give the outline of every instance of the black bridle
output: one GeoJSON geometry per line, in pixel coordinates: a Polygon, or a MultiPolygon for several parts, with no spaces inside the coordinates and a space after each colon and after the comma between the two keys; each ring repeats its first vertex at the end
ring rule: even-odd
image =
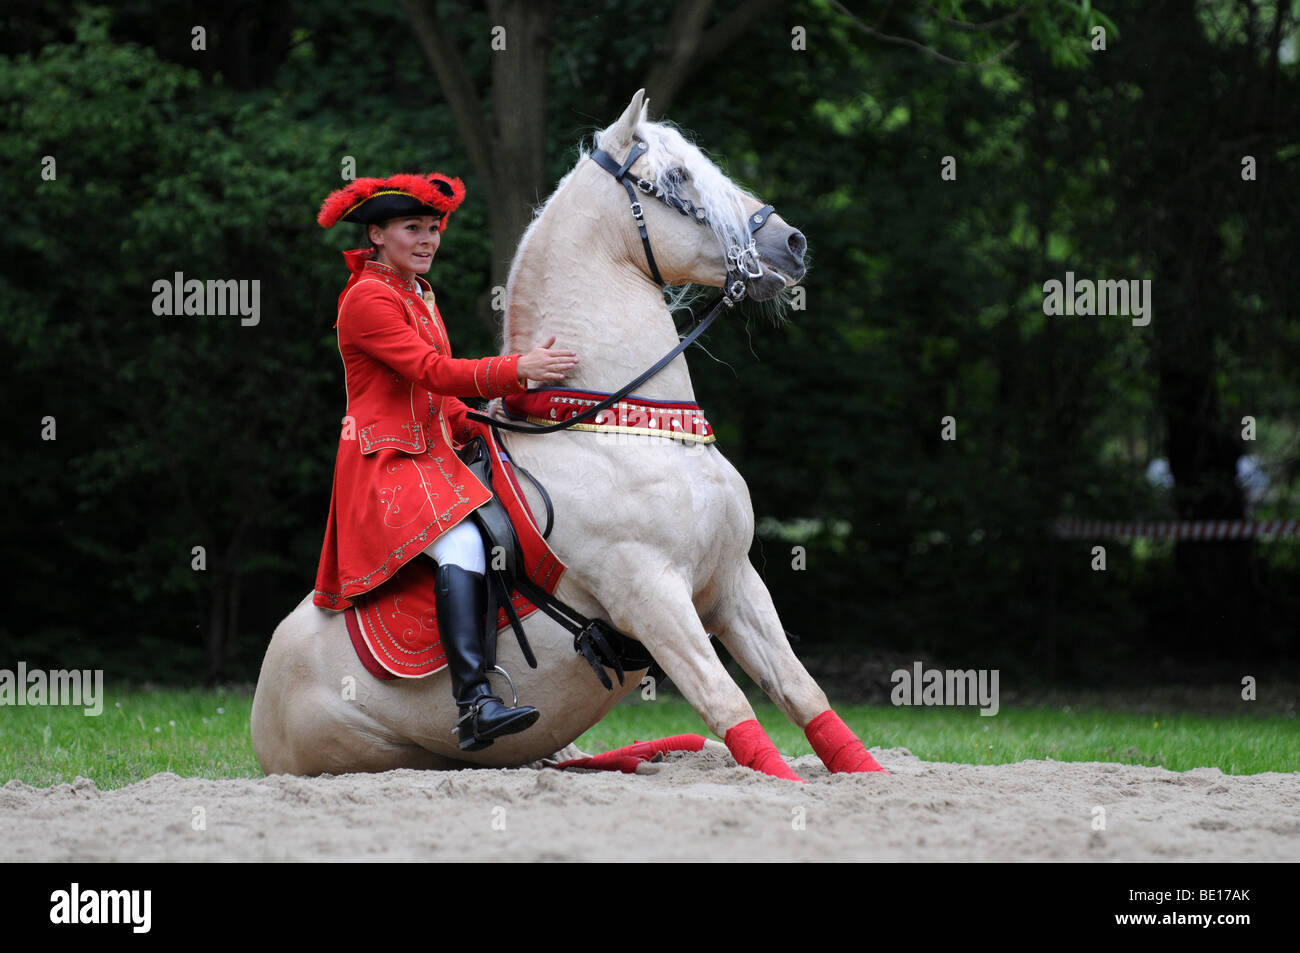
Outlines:
{"type": "MultiPolygon", "coordinates": [[[[742,299],[746,292],[745,278],[760,278],[763,272],[752,237],[773,214],[773,206],[766,205],[747,217],[748,245],[733,244],[726,252],[728,268],[723,291],[702,319],[694,312],[690,316],[695,328],[654,365],[605,399],[563,422],[541,426],[504,421],[473,411],[466,414],[471,419],[514,432],[541,434],[565,430],[591,419],[618,402],[665,367],[703,333],[725,307],[730,308],[742,299]],[[752,271],[746,265],[752,259],[756,270],[752,271]]],[[[659,188],[650,180],[634,177],[629,172],[631,167],[648,149],[647,143],[637,139],[624,162],[619,163],[598,147],[590,155],[597,164],[612,175],[626,190],[631,204],[631,211],[643,244],[652,279],[662,288],[665,283],[654,260],[642,207],[632,183],[644,193],[659,199],[672,208],[701,224],[710,224],[707,210],[659,188]]]]}
{"type": "MultiPolygon", "coordinates": [[[[652,278],[661,287],[665,285],[652,252],[642,207],[633,190],[633,181],[641,192],[655,197],[687,217],[701,224],[711,224],[706,209],[656,187],[651,180],[631,176],[629,169],[649,148],[643,140],[637,139],[624,162],[620,164],[605,152],[597,147],[591,155],[592,159],[615,178],[626,189],[631,205],[631,210],[642,241],[652,278]]],[[[745,295],[745,278],[755,279],[763,275],[752,235],[764,225],[773,211],[773,206],[767,205],[747,218],[749,243],[744,247],[733,245],[727,250],[728,271],[724,287],[724,298],[729,298],[733,304],[745,295]],[[751,270],[745,265],[750,259],[755,263],[755,269],[751,270]]]]}

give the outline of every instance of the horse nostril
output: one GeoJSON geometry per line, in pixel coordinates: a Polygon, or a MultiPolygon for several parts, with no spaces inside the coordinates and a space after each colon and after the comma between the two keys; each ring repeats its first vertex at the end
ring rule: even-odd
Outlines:
{"type": "Polygon", "coordinates": [[[788,240],[788,247],[796,262],[802,264],[806,248],[806,240],[801,232],[794,230],[788,240]]]}

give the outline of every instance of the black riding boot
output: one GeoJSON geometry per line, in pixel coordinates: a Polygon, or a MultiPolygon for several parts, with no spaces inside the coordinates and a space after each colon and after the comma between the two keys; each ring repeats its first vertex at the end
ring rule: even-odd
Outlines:
{"type": "Polygon", "coordinates": [[[523,731],[536,722],[540,714],[535,708],[528,706],[509,708],[490,689],[485,670],[483,640],[486,605],[486,584],[482,574],[471,572],[457,565],[437,565],[436,574],[436,610],[441,643],[448,661],[454,695],[459,708],[460,719],[457,723],[460,749],[466,751],[483,750],[498,737],[523,731]]]}

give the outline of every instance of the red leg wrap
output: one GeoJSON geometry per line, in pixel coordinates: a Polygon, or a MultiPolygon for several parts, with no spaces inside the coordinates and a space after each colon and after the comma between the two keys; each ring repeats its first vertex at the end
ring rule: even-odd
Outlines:
{"type": "Polygon", "coordinates": [[[556,765],[556,769],[579,768],[594,770],[609,770],[635,774],[638,765],[649,761],[658,753],[681,750],[690,751],[701,751],[706,740],[700,735],[685,734],[649,741],[639,742],[590,757],[570,760],[556,765]]]}
{"type": "Polygon", "coordinates": [[[724,740],[736,761],[746,767],[779,778],[805,783],[786,763],[757,720],[749,719],[734,726],[725,733],[724,740]]]}
{"type": "Polygon", "coordinates": [[[832,772],[887,772],[865,748],[857,737],[833,710],[828,709],[810,722],[804,730],[815,752],[832,772]]]}

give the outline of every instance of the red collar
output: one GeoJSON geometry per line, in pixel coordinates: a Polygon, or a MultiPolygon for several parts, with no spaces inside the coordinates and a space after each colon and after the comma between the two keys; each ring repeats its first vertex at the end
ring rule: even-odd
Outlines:
{"type": "Polygon", "coordinates": [[[349,270],[354,276],[359,276],[362,272],[366,263],[369,259],[371,252],[369,248],[347,250],[342,253],[349,270]]]}
{"type": "Polygon", "coordinates": [[[415,294],[422,297],[424,292],[432,288],[418,275],[414,278],[415,288],[410,287],[412,283],[404,279],[398,271],[380,262],[370,259],[371,248],[362,248],[342,252],[351,275],[339,297],[340,308],[344,297],[354,284],[363,277],[371,277],[383,280],[392,287],[399,291],[415,294]]]}
{"type": "Polygon", "coordinates": [[[399,290],[410,291],[419,294],[422,290],[418,276],[414,276],[409,281],[397,270],[378,261],[372,260],[366,260],[360,273],[370,277],[377,277],[399,290]]]}

